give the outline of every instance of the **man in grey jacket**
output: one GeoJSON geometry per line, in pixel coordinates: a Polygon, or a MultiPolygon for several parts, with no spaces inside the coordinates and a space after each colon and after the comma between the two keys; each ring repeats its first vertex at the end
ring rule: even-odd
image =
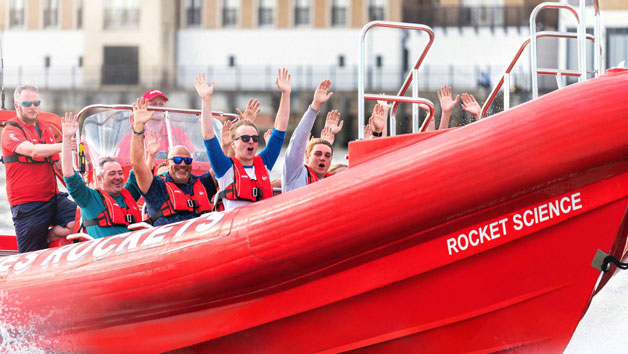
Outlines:
{"type": "MultiPolygon", "coordinates": [[[[307,185],[325,177],[329,168],[333,154],[332,145],[333,141],[328,141],[325,139],[313,139],[308,145],[308,137],[316,119],[318,113],[322,104],[326,103],[333,94],[333,92],[328,92],[331,84],[330,80],[325,80],[320,83],[315,91],[313,100],[310,106],[304,115],[293,133],[286,151],[282,177],[282,194],[307,185]],[[304,165],[304,155],[307,161],[304,165]]],[[[342,127],[342,121],[338,125],[339,115],[338,111],[333,111],[328,114],[325,130],[328,136],[332,136],[339,132],[342,127]]]]}

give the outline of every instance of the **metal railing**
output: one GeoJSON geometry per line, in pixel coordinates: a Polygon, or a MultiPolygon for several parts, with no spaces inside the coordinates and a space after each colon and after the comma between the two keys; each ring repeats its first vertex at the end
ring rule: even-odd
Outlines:
{"type": "MultiPolygon", "coordinates": [[[[499,81],[492,90],[483,106],[480,118],[484,118],[502,86],[504,86],[504,101],[503,105],[505,111],[510,108],[510,87],[511,89],[510,75],[513,69],[523,52],[530,43],[530,39],[527,39],[521,46],[515,55],[513,59],[504,72],[499,81]]],[[[550,37],[551,38],[568,38],[573,39],[577,38],[577,33],[564,33],[553,31],[544,31],[542,32],[538,32],[536,36],[538,38],[550,37]]],[[[594,41],[593,35],[587,34],[587,40],[594,41]]],[[[570,76],[579,75],[579,73],[574,74],[568,72],[563,75],[570,76]]]]}
{"type": "Polygon", "coordinates": [[[384,21],[374,21],[367,24],[362,28],[360,36],[360,48],[358,82],[358,129],[359,139],[364,139],[365,114],[365,100],[383,100],[395,102],[390,112],[390,135],[395,135],[396,123],[396,112],[400,102],[407,102],[413,104],[413,132],[419,131],[418,126],[418,108],[424,109],[427,107],[428,115],[421,127],[420,131],[425,131],[434,114],[434,105],[430,100],[424,99],[418,97],[418,70],[426,55],[434,41],[434,34],[431,28],[424,25],[384,21]],[[365,42],[366,36],[369,30],[376,27],[380,27],[413,30],[426,32],[429,36],[428,42],[421,53],[413,68],[408,74],[397,95],[393,96],[372,94],[366,94],[365,89],[366,65],[365,42]],[[411,82],[413,85],[413,97],[404,97],[411,82]]]}

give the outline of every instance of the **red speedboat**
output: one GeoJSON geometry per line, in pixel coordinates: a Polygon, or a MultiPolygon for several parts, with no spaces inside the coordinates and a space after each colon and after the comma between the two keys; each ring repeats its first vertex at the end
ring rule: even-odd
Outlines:
{"type": "MultiPolygon", "coordinates": [[[[36,347],[54,351],[89,352],[298,352],[432,352],[563,351],[594,294],[607,281],[612,271],[602,272],[601,260],[610,254],[620,260],[626,247],[628,186],[628,71],[619,69],[585,82],[574,84],[478,122],[460,128],[352,142],[349,146],[350,169],[346,172],[292,192],[234,210],[210,214],[189,221],[36,252],[0,258],[0,297],[3,326],[11,328],[0,348],[20,347],[7,338],[18,332],[36,347]]],[[[94,120],[102,125],[105,114],[94,120]]]]}

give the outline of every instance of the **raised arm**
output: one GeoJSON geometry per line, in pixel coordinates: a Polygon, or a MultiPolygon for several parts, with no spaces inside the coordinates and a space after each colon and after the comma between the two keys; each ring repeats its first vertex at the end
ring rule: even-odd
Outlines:
{"type": "Polygon", "coordinates": [[[211,85],[208,85],[204,74],[199,74],[195,79],[194,85],[197,92],[202,101],[201,116],[201,128],[204,139],[207,140],[211,139],[215,136],[215,132],[213,126],[213,120],[211,106],[211,99],[214,89],[214,83],[212,80],[211,85]]]}
{"type": "Polygon", "coordinates": [[[149,189],[152,183],[153,175],[145,160],[144,136],[145,124],[150,120],[152,113],[147,110],[148,105],[148,101],[138,98],[136,102],[133,105],[133,116],[134,114],[133,130],[131,139],[130,154],[132,167],[135,172],[137,182],[141,192],[145,194],[149,189]]]}
{"type": "Polygon", "coordinates": [[[62,167],[62,173],[64,177],[71,177],[74,175],[74,171],[72,161],[72,138],[75,134],[78,128],[78,116],[75,117],[72,112],[68,113],[66,112],[62,120],[62,132],[63,136],[61,161],[62,167]]]}
{"type": "Polygon", "coordinates": [[[475,99],[473,95],[467,93],[463,93],[462,98],[462,109],[471,114],[475,117],[476,121],[480,119],[481,112],[481,108],[477,101],[475,99]]]}
{"type": "Polygon", "coordinates": [[[225,155],[230,157],[234,157],[235,156],[235,152],[232,145],[232,141],[230,131],[232,125],[232,121],[226,119],[223,125],[221,137],[222,149],[225,155]]]}
{"type": "Polygon", "coordinates": [[[291,77],[286,68],[278,69],[278,75],[276,80],[276,84],[277,88],[281,91],[281,96],[279,108],[276,117],[274,127],[276,130],[285,132],[287,129],[289,119],[290,111],[290,102],[291,86],[290,79],[291,77]]]}
{"type": "Polygon", "coordinates": [[[253,122],[255,122],[255,121],[257,117],[260,112],[260,104],[258,100],[256,99],[251,98],[248,103],[244,112],[241,112],[239,108],[236,108],[236,110],[241,119],[247,119],[253,122]]]}
{"type": "Polygon", "coordinates": [[[447,129],[449,126],[450,117],[451,113],[455,107],[459,100],[460,96],[458,94],[454,100],[452,99],[451,88],[444,84],[437,93],[440,102],[441,108],[441,118],[440,122],[439,129],[447,129]]]}
{"type": "Polygon", "coordinates": [[[147,162],[146,164],[148,169],[152,171],[154,166],[155,157],[159,150],[161,143],[161,137],[158,138],[156,131],[150,131],[145,133],[146,138],[145,142],[146,148],[148,154],[147,158],[147,162]]]}

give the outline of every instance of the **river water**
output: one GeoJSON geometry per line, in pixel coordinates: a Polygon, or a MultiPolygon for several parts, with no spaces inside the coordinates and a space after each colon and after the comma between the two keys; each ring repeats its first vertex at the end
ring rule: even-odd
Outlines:
{"type": "MultiPolygon", "coordinates": [[[[593,300],[589,309],[577,328],[565,352],[570,354],[602,352],[615,353],[628,353],[628,270],[617,273],[606,286],[593,300]]],[[[6,195],[4,166],[0,164],[0,234],[14,234],[10,211],[6,195]]],[[[271,175],[272,179],[279,178],[282,168],[284,150],[271,175]]],[[[334,163],[345,163],[346,150],[340,150],[335,152],[334,163]]],[[[30,348],[29,343],[23,343],[22,348],[29,348],[27,352],[38,352],[37,348],[30,348]]],[[[0,328],[0,336],[4,330],[0,328]]]]}

